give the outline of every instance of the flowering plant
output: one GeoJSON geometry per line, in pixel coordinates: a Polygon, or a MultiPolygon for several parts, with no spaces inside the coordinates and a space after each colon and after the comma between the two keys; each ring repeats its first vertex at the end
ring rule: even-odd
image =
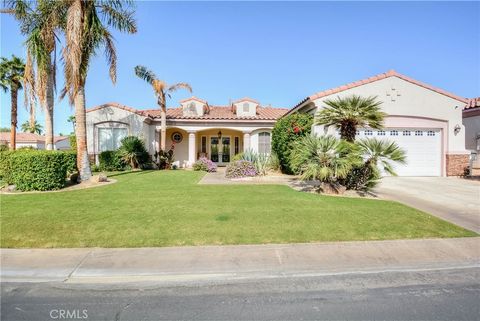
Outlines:
{"type": "Polygon", "coordinates": [[[193,169],[196,171],[217,172],[217,165],[213,162],[205,157],[201,157],[193,164],[193,169]]]}
{"type": "Polygon", "coordinates": [[[258,175],[258,173],[256,169],[254,164],[252,162],[245,160],[238,160],[228,165],[226,169],[226,176],[227,178],[231,178],[252,177],[258,175]]]}

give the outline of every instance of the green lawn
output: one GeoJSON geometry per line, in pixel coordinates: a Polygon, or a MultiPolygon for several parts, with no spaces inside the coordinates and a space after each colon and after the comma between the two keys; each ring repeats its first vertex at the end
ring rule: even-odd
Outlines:
{"type": "Polygon", "coordinates": [[[287,186],[265,185],[230,185],[226,186],[196,185],[204,173],[185,171],[148,171],[142,172],[122,173],[115,176],[117,183],[101,187],[67,192],[1,196],[1,247],[131,247],[187,245],[274,243],[328,241],[369,240],[411,238],[472,236],[476,234],[395,202],[322,196],[294,191],[287,186]]]}

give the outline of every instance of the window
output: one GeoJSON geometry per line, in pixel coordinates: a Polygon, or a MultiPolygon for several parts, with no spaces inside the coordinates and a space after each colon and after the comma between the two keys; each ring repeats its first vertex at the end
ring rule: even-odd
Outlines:
{"type": "Polygon", "coordinates": [[[201,152],[203,153],[207,153],[207,138],[206,136],[202,136],[201,139],[201,152]]]}
{"type": "Polygon", "coordinates": [[[174,132],[171,137],[172,141],[176,144],[181,143],[181,142],[183,139],[183,137],[181,133],[179,132],[174,132]]]}
{"type": "Polygon", "coordinates": [[[394,130],[390,131],[390,136],[398,136],[398,131],[397,130],[394,130]]]}
{"type": "Polygon", "coordinates": [[[372,130],[365,130],[365,135],[368,136],[372,136],[373,134],[372,130]]]}
{"type": "Polygon", "coordinates": [[[360,135],[360,131],[358,130],[356,130],[356,135],[360,135]]]}
{"type": "Polygon", "coordinates": [[[248,103],[244,103],[243,106],[243,112],[248,113],[249,111],[249,105],[248,103]]]}
{"type": "Polygon", "coordinates": [[[235,137],[234,140],[234,153],[235,155],[239,154],[239,137],[235,137]]]}
{"type": "Polygon", "coordinates": [[[423,131],[415,131],[415,136],[423,136],[423,131]]]}
{"type": "Polygon", "coordinates": [[[377,135],[380,136],[385,136],[385,131],[381,130],[377,132],[377,135]]]}
{"type": "Polygon", "coordinates": [[[268,154],[271,152],[271,148],[270,133],[268,132],[262,132],[258,134],[258,152],[262,154],[268,154]]]}
{"type": "Polygon", "coordinates": [[[427,136],[435,136],[435,132],[433,131],[428,131],[427,134],[427,136]]]}
{"type": "Polygon", "coordinates": [[[403,131],[403,136],[410,136],[411,134],[412,133],[408,130],[404,130],[406,131],[403,131]]]}
{"type": "Polygon", "coordinates": [[[121,140],[129,134],[127,128],[98,128],[98,149],[101,153],[103,151],[108,151],[117,150],[121,145],[121,140]]]}

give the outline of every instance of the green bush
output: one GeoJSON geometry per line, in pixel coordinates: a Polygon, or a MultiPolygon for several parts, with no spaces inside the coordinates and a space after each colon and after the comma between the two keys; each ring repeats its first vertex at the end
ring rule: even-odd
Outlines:
{"type": "Polygon", "coordinates": [[[68,170],[73,170],[77,166],[72,164],[72,159],[75,159],[75,154],[71,152],[57,151],[23,150],[24,151],[1,152],[0,159],[0,166],[2,173],[2,179],[9,184],[14,184],[18,190],[24,191],[37,190],[43,191],[59,189],[65,186],[67,174],[68,170]],[[8,175],[4,172],[8,169],[8,175]]]}
{"type": "Polygon", "coordinates": [[[144,142],[139,138],[135,136],[127,136],[121,140],[121,146],[118,151],[118,153],[123,161],[134,169],[139,168],[143,168],[149,165],[150,161],[150,157],[146,149],[144,142]]]}
{"type": "Polygon", "coordinates": [[[272,150],[274,151],[278,158],[282,172],[289,174],[294,174],[289,162],[292,145],[294,142],[311,133],[311,128],[313,124],[313,116],[308,114],[299,113],[296,113],[283,117],[277,121],[272,131],[272,150]]]}
{"type": "Polygon", "coordinates": [[[121,155],[116,151],[104,151],[99,154],[99,170],[102,171],[120,171],[125,169],[125,163],[122,159],[121,155]]]}
{"type": "Polygon", "coordinates": [[[8,145],[4,144],[0,144],[0,152],[8,151],[9,149],[8,145]]]}
{"type": "Polygon", "coordinates": [[[64,164],[66,167],[67,175],[70,175],[74,173],[78,172],[77,163],[77,155],[76,151],[75,151],[69,150],[71,151],[64,151],[62,152],[64,159],[64,164]]]}
{"type": "Polygon", "coordinates": [[[76,152],[77,148],[76,142],[76,138],[75,134],[71,134],[70,136],[69,134],[69,138],[70,148],[71,150],[75,150],[76,152]]]}

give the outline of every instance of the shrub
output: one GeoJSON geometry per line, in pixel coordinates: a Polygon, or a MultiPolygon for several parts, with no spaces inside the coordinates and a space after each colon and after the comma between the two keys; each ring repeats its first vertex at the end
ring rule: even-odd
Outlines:
{"type": "Polygon", "coordinates": [[[0,179],[4,182],[8,184],[12,184],[12,172],[11,168],[10,155],[16,152],[17,151],[7,151],[9,150],[0,152],[0,179]]]}
{"type": "Polygon", "coordinates": [[[75,134],[71,134],[70,136],[69,134],[69,141],[71,150],[77,150],[76,140],[76,136],[75,134]]]}
{"type": "Polygon", "coordinates": [[[161,151],[155,152],[155,154],[154,155],[158,169],[166,169],[170,168],[174,160],[174,145],[172,145],[170,149],[167,151],[159,150],[161,151]]]}
{"type": "Polygon", "coordinates": [[[67,175],[70,175],[74,173],[78,172],[77,163],[77,155],[76,151],[64,151],[62,152],[64,159],[64,163],[66,167],[67,175]]]}
{"type": "Polygon", "coordinates": [[[256,170],[259,175],[266,175],[269,170],[279,170],[278,158],[275,153],[267,154],[257,153],[252,150],[248,150],[244,152],[234,156],[233,161],[243,160],[248,161],[254,164],[256,170]]]}
{"type": "Polygon", "coordinates": [[[217,170],[217,165],[213,162],[205,157],[200,157],[193,165],[193,170],[197,171],[216,172],[217,170]]]}
{"type": "Polygon", "coordinates": [[[272,150],[274,151],[278,158],[282,172],[289,174],[293,174],[294,172],[291,167],[289,162],[290,158],[290,153],[292,148],[292,144],[296,141],[307,135],[310,135],[313,122],[313,116],[308,114],[299,113],[296,113],[283,117],[277,121],[272,131],[272,150]]]}
{"type": "Polygon", "coordinates": [[[104,151],[99,154],[99,170],[102,171],[120,171],[125,169],[125,165],[126,165],[117,151],[104,151]]]}
{"type": "Polygon", "coordinates": [[[228,178],[232,178],[251,177],[255,176],[258,174],[256,169],[253,163],[249,161],[245,160],[240,160],[229,164],[226,168],[226,177],[228,178]]]}
{"type": "Polygon", "coordinates": [[[150,158],[145,146],[144,142],[139,138],[135,136],[127,136],[121,140],[121,146],[118,151],[118,153],[123,161],[128,164],[134,169],[138,168],[142,168],[150,162],[150,158]]]}
{"type": "Polygon", "coordinates": [[[9,149],[8,145],[4,144],[0,144],[0,152],[8,151],[9,149]]]}
{"type": "Polygon", "coordinates": [[[10,171],[7,181],[11,184],[15,184],[17,189],[22,191],[37,190],[43,191],[59,189],[65,186],[67,174],[67,171],[72,168],[71,160],[74,154],[62,151],[40,151],[35,150],[31,151],[19,151],[11,152],[7,155],[2,155],[2,162],[6,160],[10,171]]]}

